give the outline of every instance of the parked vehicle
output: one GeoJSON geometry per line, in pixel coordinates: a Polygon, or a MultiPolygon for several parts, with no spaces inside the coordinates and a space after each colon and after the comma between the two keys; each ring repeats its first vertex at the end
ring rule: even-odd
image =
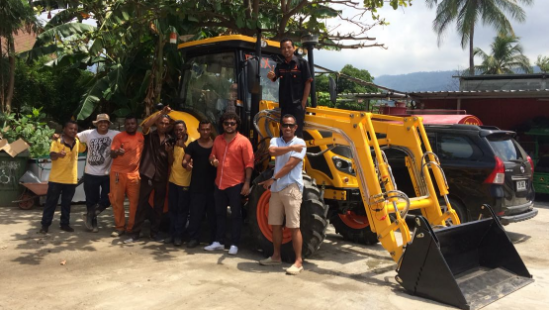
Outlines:
{"type": "MultiPolygon", "coordinates": [[[[503,225],[530,219],[536,216],[539,211],[533,207],[535,193],[533,183],[533,162],[515,139],[515,133],[511,131],[501,130],[496,127],[455,124],[456,125],[424,125],[433,151],[437,154],[446,177],[450,189],[449,200],[452,207],[458,214],[462,222],[472,221],[480,218],[479,205],[484,204],[491,205],[503,225]]],[[[403,173],[407,173],[405,167],[402,153],[389,150],[387,154],[394,173],[398,174],[397,182],[399,189],[409,194],[415,192],[410,183],[403,177],[403,173]]],[[[441,205],[445,202],[441,199],[441,205]]]]}

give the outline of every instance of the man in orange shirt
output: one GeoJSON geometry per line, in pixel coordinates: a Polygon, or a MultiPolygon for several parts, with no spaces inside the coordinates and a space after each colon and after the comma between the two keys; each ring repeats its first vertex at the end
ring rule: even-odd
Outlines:
{"type": "Polygon", "coordinates": [[[250,190],[250,184],[252,172],[254,165],[254,158],[252,145],[247,138],[238,132],[238,128],[241,122],[240,118],[235,112],[227,112],[221,118],[224,133],[215,139],[210,157],[210,164],[218,169],[215,182],[216,186],[214,195],[216,208],[217,224],[217,229],[215,241],[210,245],[203,248],[207,251],[224,250],[224,244],[226,225],[227,206],[231,207],[232,235],[231,233],[232,240],[228,254],[235,255],[238,251],[238,245],[240,241],[242,222],[242,208],[240,195],[248,195],[250,190]]]}
{"type": "Polygon", "coordinates": [[[110,189],[109,198],[113,209],[115,224],[115,230],[110,236],[119,237],[126,232],[131,233],[138,204],[140,183],[139,168],[144,142],[144,135],[136,130],[138,125],[136,116],[129,114],[126,118],[124,124],[126,131],[120,133],[115,136],[111,145],[111,158],[113,158],[110,174],[110,189]],[[125,219],[124,200],[127,195],[129,202],[129,216],[127,224],[125,219]]]}

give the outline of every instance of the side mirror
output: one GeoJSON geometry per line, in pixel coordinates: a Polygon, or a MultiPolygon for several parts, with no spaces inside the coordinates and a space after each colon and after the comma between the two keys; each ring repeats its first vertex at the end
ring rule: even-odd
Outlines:
{"type": "Polygon", "coordinates": [[[336,88],[336,83],[334,79],[330,76],[329,77],[329,88],[330,100],[335,106],[336,102],[337,95],[336,88]]]}
{"type": "Polygon", "coordinates": [[[258,94],[260,93],[259,70],[259,62],[257,58],[258,57],[253,57],[246,60],[247,74],[247,86],[249,93],[254,94],[258,94]]]}

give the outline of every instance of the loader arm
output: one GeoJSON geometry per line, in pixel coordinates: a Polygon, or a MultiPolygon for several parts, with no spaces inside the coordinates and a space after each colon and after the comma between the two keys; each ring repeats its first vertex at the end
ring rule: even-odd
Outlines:
{"type": "MultiPolygon", "coordinates": [[[[308,145],[315,145],[333,143],[344,143],[350,147],[354,160],[353,167],[356,172],[360,190],[365,209],[372,231],[377,233],[379,241],[397,263],[403,252],[403,248],[411,239],[411,234],[404,218],[408,210],[420,209],[422,213],[432,226],[445,226],[446,220],[450,217],[455,225],[460,223],[455,211],[450,208],[443,214],[439,205],[436,191],[430,175],[430,168],[438,161],[432,152],[420,119],[416,117],[404,118],[321,107],[317,108],[307,108],[308,113],[305,118],[305,129],[310,130],[326,130],[331,131],[343,139],[334,138],[330,141],[307,141],[308,145]],[[398,191],[391,174],[384,154],[381,147],[389,145],[403,147],[410,150],[416,170],[422,173],[421,178],[427,191],[426,195],[409,198],[403,193],[398,191]],[[395,234],[398,230],[401,235],[400,243],[395,234]],[[390,212],[396,214],[393,220],[389,216],[390,212]],[[421,146],[427,151],[425,156],[421,146]],[[377,138],[381,134],[384,138],[377,138]]],[[[440,195],[448,195],[447,187],[440,169],[431,169],[435,178],[440,195]]]]}

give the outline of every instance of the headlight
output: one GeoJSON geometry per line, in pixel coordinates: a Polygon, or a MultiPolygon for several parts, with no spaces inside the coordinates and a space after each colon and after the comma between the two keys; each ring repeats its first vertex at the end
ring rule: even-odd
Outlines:
{"type": "Polygon", "coordinates": [[[355,172],[353,168],[352,167],[352,162],[346,159],[336,156],[332,156],[332,160],[336,169],[342,172],[355,176],[355,172]]]}

